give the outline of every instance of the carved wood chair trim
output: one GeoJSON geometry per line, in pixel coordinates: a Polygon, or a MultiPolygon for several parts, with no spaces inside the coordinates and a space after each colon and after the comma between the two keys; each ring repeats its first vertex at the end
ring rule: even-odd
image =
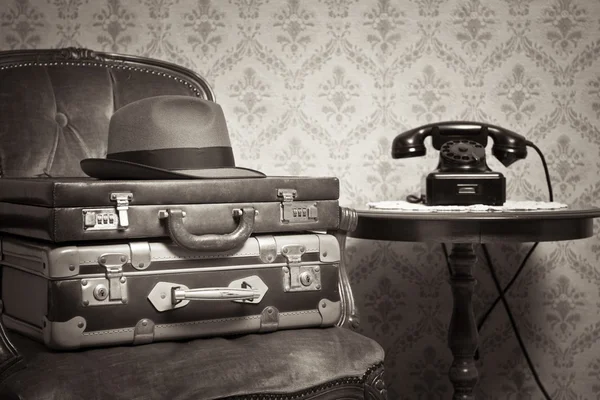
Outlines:
{"type": "Polygon", "coordinates": [[[347,258],[345,254],[347,234],[355,230],[358,222],[358,215],[355,209],[344,207],[340,207],[340,221],[339,228],[335,231],[331,232],[336,238],[340,246],[340,253],[339,276],[340,282],[339,284],[342,301],[342,313],[337,325],[341,327],[348,327],[355,330],[360,326],[360,321],[359,311],[355,302],[347,270],[347,258]]]}
{"type": "Polygon", "coordinates": [[[384,368],[382,364],[378,368],[374,368],[369,374],[366,378],[365,387],[365,400],[386,400],[388,399],[386,386],[384,380],[384,368]]]}
{"type": "Polygon", "coordinates": [[[383,362],[372,366],[361,377],[350,377],[342,378],[299,392],[287,394],[252,394],[222,398],[219,400],[317,400],[337,400],[342,398],[346,400],[387,400],[387,393],[383,379],[384,369],[383,362]]]}

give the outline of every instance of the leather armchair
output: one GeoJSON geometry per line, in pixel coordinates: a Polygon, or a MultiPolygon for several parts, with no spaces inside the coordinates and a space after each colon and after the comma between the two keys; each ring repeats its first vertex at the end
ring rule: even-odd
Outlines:
{"type": "MultiPolygon", "coordinates": [[[[71,352],[53,352],[36,342],[0,327],[0,398],[25,400],[126,399],[176,399],[180,400],[227,399],[386,399],[383,381],[383,351],[379,344],[347,328],[358,323],[345,270],[341,269],[344,315],[337,327],[322,329],[302,329],[224,338],[200,339],[182,342],[165,342],[136,346],[126,346],[71,352]]],[[[215,95],[205,80],[194,72],[176,65],[152,59],[79,49],[0,51],[0,177],[53,177],[84,176],[78,162],[85,157],[105,157],[109,119],[115,110],[133,101],[150,96],[170,94],[196,96],[215,101],[215,95]]],[[[337,237],[344,244],[344,234],[337,237]]]]}

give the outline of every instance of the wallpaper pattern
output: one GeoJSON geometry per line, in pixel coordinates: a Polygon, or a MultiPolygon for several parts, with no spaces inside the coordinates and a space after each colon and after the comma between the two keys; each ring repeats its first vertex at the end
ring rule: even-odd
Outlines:
{"type": "MultiPolygon", "coordinates": [[[[536,143],[547,157],[557,200],[574,205],[600,205],[600,131],[600,2],[596,0],[360,0],[0,0],[0,49],[37,48],[74,46],[154,57],[188,66],[209,79],[226,114],[238,165],[259,169],[268,174],[334,175],[340,177],[342,204],[359,208],[373,200],[396,200],[419,191],[423,175],[435,167],[437,155],[431,150],[424,159],[391,160],[390,144],[397,133],[433,121],[464,119],[490,122],[517,131],[536,143]]],[[[439,244],[375,242],[354,239],[349,242],[351,277],[362,314],[361,332],[379,341],[387,351],[387,379],[391,399],[449,399],[452,388],[446,374],[452,360],[445,341],[451,308],[447,270],[439,244]]],[[[600,400],[600,235],[580,241],[540,244],[508,297],[537,369],[553,400],[600,400]]],[[[481,334],[479,399],[542,399],[501,307],[496,309],[481,334]]],[[[539,156],[531,151],[528,158],[506,169],[490,156],[490,167],[507,175],[509,199],[548,199],[539,156]]],[[[530,245],[490,244],[493,260],[506,284],[530,245]]],[[[475,300],[476,314],[480,315],[497,296],[480,249],[475,300]]]]}

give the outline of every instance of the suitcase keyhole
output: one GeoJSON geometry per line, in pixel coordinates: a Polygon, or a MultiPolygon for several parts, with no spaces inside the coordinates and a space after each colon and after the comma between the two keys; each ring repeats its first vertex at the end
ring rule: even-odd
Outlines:
{"type": "Polygon", "coordinates": [[[309,286],[312,284],[313,278],[311,273],[309,272],[304,272],[300,274],[300,280],[301,284],[305,286],[309,286]]]}
{"type": "Polygon", "coordinates": [[[108,296],[108,290],[105,285],[101,284],[99,284],[94,288],[94,292],[93,293],[96,300],[101,301],[105,300],[108,296]]]}

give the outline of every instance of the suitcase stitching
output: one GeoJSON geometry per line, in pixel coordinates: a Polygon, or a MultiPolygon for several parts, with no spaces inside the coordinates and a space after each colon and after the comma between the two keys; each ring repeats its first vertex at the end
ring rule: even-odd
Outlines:
{"type": "MultiPolygon", "coordinates": [[[[174,256],[172,257],[157,257],[152,259],[152,261],[163,260],[191,259],[214,258],[223,258],[223,255],[215,255],[213,256],[194,256],[178,257],[174,256]]],[[[94,264],[98,263],[97,259],[92,260],[84,260],[80,261],[80,265],[94,264]]],[[[259,256],[255,253],[237,253],[237,255],[242,256],[259,256]]]]}
{"type": "MultiPolygon", "coordinates": [[[[157,257],[153,260],[175,259],[200,259],[207,258],[205,259],[216,258],[223,258],[223,255],[201,255],[197,256],[184,256],[176,257],[178,256],[170,257],[165,256],[163,257],[157,257]]],[[[233,253],[237,256],[257,256],[260,254],[256,253],[233,253]]],[[[316,248],[307,248],[307,252],[316,252],[320,249],[316,248]]]]}
{"type": "MultiPolygon", "coordinates": [[[[153,258],[154,261],[160,260],[195,259],[204,259],[219,258],[223,258],[225,255],[201,255],[197,256],[176,256],[168,257],[166,256],[153,258]]],[[[258,253],[235,253],[235,256],[258,256],[258,253]]],[[[96,264],[98,260],[85,260],[80,262],[80,264],[96,264]]],[[[316,248],[309,248],[306,252],[316,252],[320,249],[316,248]]]]}
{"type": "Polygon", "coordinates": [[[132,332],[135,330],[132,328],[128,328],[124,329],[120,329],[105,331],[84,332],[83,331],[83,336],[87,336],[100,335],[108,334],[123,333],[132,332]]]}

